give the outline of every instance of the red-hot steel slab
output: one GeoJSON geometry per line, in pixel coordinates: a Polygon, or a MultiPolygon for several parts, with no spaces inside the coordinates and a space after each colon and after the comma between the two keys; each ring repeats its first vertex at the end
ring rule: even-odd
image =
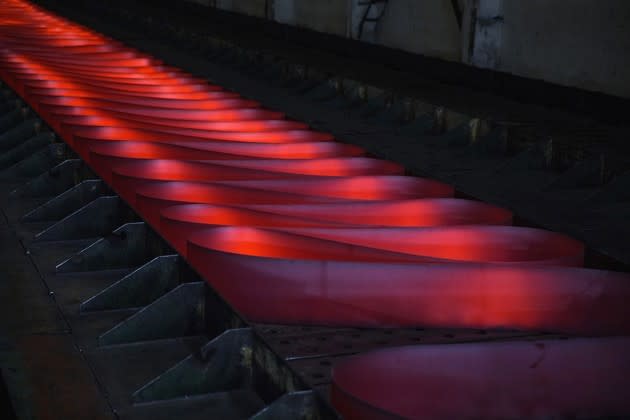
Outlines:
{"type": "Polygon", "coordinates": [[[369,226],[432,226],[474,224],[512,224],[512,213],[502,208],[479,202],[470,200],[447,198],[449,199],[421,199],[411,200],[371,202],[362,202],[356,201],[347,203],[306,205],[252,205],[247,208],[275,213],[291,215],[319,220],[328,220],[345,223],[369,226]]]}
{"type": "MultiPolygon", "coordinates": [[[[537,260],[510,254],[511,260],[498,264],[487,263],[479,254],[472,255],[460,254],[462,249],[456,249],[451,264],[438,263],[419,248],[409,250],[408,246],[372,247],[370,241],[355,243],[321,239],[313,236],[291,234],[278,230],[231,226],[207,229],[192,236],[188,243],[187,259],[211,280],[215,288],[252,319],[262,322],[294,322],[306,324],[346,325],[371,326],[415,326],[473,328],[516,328],[537,331],[557,331],[586,334],[627,333],[630,323],[624,315],[630,288],[626,274],[569,267],[540,265],[554,254],[555,250],[537,260]]],[[[497,248],[509,234],[493,243],[497,248]]],[[[315,228],[301,228],[306,232],[315,228]]]]}
{"type": "Polygon", "coordinates": [[[180,141],[171,143],[139,142],[134,141],[112,142],[91,141],[86,143],[86,148],[91,152],[86,160],[101,176],[104,180],[111,184],[112,180],[112,170],[121,164],[141,161],[162,159],[191,161],[196,160],[219,162],[226,160],[232,160],[236,162],[246,159],[251,160],[255,159],[266,160],[273,159],[280,166],[284,160],[301,160],[338,159],[361,156],[362,151],[354,147],[331,142],[301,143],[278,145],[259,143],[214,142],[184,142],[180,141]]]}
{"type": "Polygon", "coordinates": [[[437,182],[410,177],[394,176],[355,176],[357,177],[313,178],[296,178],[272,180],[218,181],[213,183],[183,182],[168,181],[159,184],[143,185],[137,187],[135,200],[131,203],[144,211],[143,215],[154,227],[158,224],[161,210],[177,203],[256,204],[314,203],[347,200],[373,201],[444,197],[450,197],[454,191],[449,187],[437,182]]]}
{"type": "Polygon", "coordinates": [[[467,418],[499,419],[514,418],[623,418],[630,410],[628,395],[630,360],[627,355],[630,350],[630,338],[599,338],[512,343],[412,346],[373,352],[346,360],[334,368],[332,400],[345,419],[377,420],[399,418],[459,419],[467,418]]]}
{"type": "Polygon", "coordinates": [[[136,192],[135,200],[132,204],[153,227],[159,227],[161,211],[174,205],[189,204],[227,204],[231,205],[258,204],[290,204],[321,203],[341,201],[344,200],[324,195],[305,194],[299,192],[266,190],[259,188],[225,185],[213,183],[178,182],[174,181],[140,186],[136,192]]]}
{"type": "MultiPolygon", "coordinates": [[[[406,176],[399,165],[367,157],[361,148],[335,142],[333,135],[310,130],[305,123],[287,120],[283,113],[264,109],[260,103],[239,96],[92,31],[55,16],[23,0],[0,0],[0,76],[115,190],[170,242],[206,280],[252,321],[350,326],[417,326],[487,328],[513,328],[599,335],[629,332],[627,301],[630,293],[630,277],[625,274],[581,268],[583,245],[559,234],[511,226],[511,212],[481,203],[453,198],[453,187],[431,180],[406,176]]],[[[628,365],[617,360],[609,363],[604,358],[628,347],[624,340],[547,342],[553,363],[537,363],[537,371],[524,369],[522,362],[538,353],[531,344],[479,345],[391,350],[346,363],[335,371],[334,403],[345,414],[373,415],[502,416],[517,413],[550,415],[628,412],[629,408],[617,398],[627,385],[617,373],[628,373],[628,365]],[[577,382],[571,370],[589,379],[573,405],[560,390],[577,382]],[[478,403],[498,392],[502,404],[478,403]],[[596,390],[594,377],[601,389],[611,389],[610,396],[596,390]],[[517,401],[515,411],[511,411],[503,401],[517,401]],[[566,369],[559,373],[549,366],[555,364],[566,369]],[[534,389],[545,386],[540,398],[534,389]],[[615,351],[606,353],[603,342],[615,351]]]]}
{"type": "Polygon", "coordinates": [[[294,176],[331,177],[373,174],[394,174],[402,172],[402,168],[395,164],[379,160],[367,158],[330,158],[328,159],[294,160],[270,160],[260,159],[238,160],[227,160],[196,162],[177,160],[154,159],[141,162],[120,162],[112,166],[112,178],[111,183],[115,190],[129,201],[133,201],[137,188],[149,182],[170,181],[188,181],[207,182],[233,180],[277,179],[287,178],[296,179],[294,176]]]}
{"type": "Polygon", "coordinates": [[[296,204],[242,205],[238,207],[210,205],[186,205],[169,207],[162,211],[159,227],[165,237],[182,255],[187,255],[186,247],[189,237],[207,227],[232,225],[266,227],[348,226],[403,226],[410,227],[470,224],[509,224],[512,219],[511,214],[503,209],[468,200],[450,199],[422,199],[422,200],[362,202],[349,201],[333,204],[313,203],[306,205],[296,204]]]}

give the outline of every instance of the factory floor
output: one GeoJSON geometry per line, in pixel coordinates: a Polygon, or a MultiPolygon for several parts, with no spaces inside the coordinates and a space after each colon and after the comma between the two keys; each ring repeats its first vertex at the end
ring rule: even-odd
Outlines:
{"type": "MultiPolygon", "coordinates": [[[[0,292],[0,315],[3,321],[0,325],[0,366],[4,382],[9,384],[13,404],[6,404],[8,397],[3,406],[4,418],[41,419],[82,418],[105,419],[113,417],[105,399],[99,390],[95,379],[78,347],[71,329],[37,267],[3,214],[0,220],[0,262],[1,271],[0,292]]],[[[6,198],[7,186],[0,184],[2,198],[6,198]]]]}

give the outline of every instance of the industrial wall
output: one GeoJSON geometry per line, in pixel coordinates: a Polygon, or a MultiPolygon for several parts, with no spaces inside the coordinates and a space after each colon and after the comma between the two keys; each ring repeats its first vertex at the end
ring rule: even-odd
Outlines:
{"type": "Polygon", "coordinates": [[[374,1],[368,12],[367,0],[189,0],[213,7],[277,21],[283,23],[362,40],[412,52],[556,83],[630,98],[630,1],[624,0],[407,0],[374,1]]]}
{"type": "Polygon", "coordinates": [[[508,72],[582,88],[630,97],[630,0],[530,0],[526,1],[504,0],[503,7],[504,25],[499,57],[499,69],[508,72]]]}

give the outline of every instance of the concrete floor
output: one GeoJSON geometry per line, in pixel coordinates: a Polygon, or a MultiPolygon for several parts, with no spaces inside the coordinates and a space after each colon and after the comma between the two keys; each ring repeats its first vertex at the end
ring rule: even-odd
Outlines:
{"type": "MultiPolygon", "coordinates": [[[[0,316],[0,366],[4,380],[8,384],[15,414],[20,419],[44,419],[77,418],[109,419],[114,418],[105,398],[100,391],[95,377],[87,364],[68,323],[41,272],[19,238],[14,226],[9,225],[6,214],[2,213],[0,220],[0,316]]],[[[0,184],[0,196],[5,204],[6,195],[15,185],[0,184]]]]}

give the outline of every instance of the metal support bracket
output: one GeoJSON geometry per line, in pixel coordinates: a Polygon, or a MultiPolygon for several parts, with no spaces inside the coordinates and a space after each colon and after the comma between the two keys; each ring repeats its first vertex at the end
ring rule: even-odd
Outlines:
{"type": "Polygon", "coordinates": [[[250,418],[250,420],[271,420],[280,419],[307,420],[319,418],[318,411],[318,405],[313,391],[299,391],[286,394],[282,396],[271,404],[250,418]]]}
{"type": "Polygon", "coordinates": [[[98,240],[71,257],[56,266],[56,271],[61,273],[74,272],[80,272],[139,267],[152,257],[160,255],[159,250],[154,250],[149,242],[146,225],[142,222],[128,223],[115,230],[112,234],[98,240]]]}
{"type": "Polygon", "coordinates": [[[98,198],[67,216],[43,231],[35,235],[34,240],[39,241],[54,241],[96,238],[108,235],[116,228],[127,222],[132,222],[136,218],[124,202],[117,196],[106,196],[98,198]]]}
{"type": "Polygon", "coordinates": [[[0,117],[0,132],[5,132],[18,124],[24,120],[24,115],[23,108],[18,106],[16,102],[16,108],[1,116],[0,117]]]}
{"type": "Polygon", "coordinates": [[[148,305],[175,288],[182,282],[180,266],[181,261],[179,255],[166,255],[157,257],[147,263],[81,304],[80,311],[84,312],[110,310],[140,307],[148,305]]]}
{"type": "MultiPolygon", "coordinates": [[[[24,185],[11,192],[10,196],[15,198],[56,196],[66,191],[85,179],[96,178],[87,173],[85,165],[81,160],[75,159],[68,159],[47,170],[42,173],[43,168],[39,167],[38,176],[24,185]]],[[[31,162],[34,164],[40,162],[31,162]]]]}
{"type": "Polygon", "coordinates": [[[0,180],[21,179],[31,178],[51,169],[65,160],[70,155],[68,147],[62,143],[55,143],[47,145],[48,147],[35,153],[21,161],[3,170],[0,170],[0,180]]]}
{"type": "Polygon", "coordinates": [[[4,152],[13,149],[37,134],[38,131],[41,126],[41,121],[38,119],[29,119],[16,126],[0,135],[0,151],[4,152]]]}
{"type": "Polygon", "coordinates": [[[252,355],[253,335],[249,328],[227,330],[201,348],[198,353],[189,356],[135,392],[132,396],[133,401],[137,403],[218,392],[250,387],[252,383],[252,355]]]}
{"type": "Polygon", "coordinates": [[[24,222],[57,221],[78,210],[93,201],[109,192],[109,190],[103,181],[99,180],[86,180],[29,212],[20,219],[24,222]]]}
{"type": "Polygon", "coordinates": [[[54,135],[51,133],[43,133],[34,136],[10,149],[0,154],[0,169],[6,169],[19,162],[31,155],[43,149],[54,141],[54,135]]]}
{"type": "Polygon", "coordinates": [[[195,282],[180,285],[100,336],[98,340],[99,345],[109,345],[187,336],[201,334],[204,330],[204,320],[205,290],[206,284],[202,282],[195,282]]]}

